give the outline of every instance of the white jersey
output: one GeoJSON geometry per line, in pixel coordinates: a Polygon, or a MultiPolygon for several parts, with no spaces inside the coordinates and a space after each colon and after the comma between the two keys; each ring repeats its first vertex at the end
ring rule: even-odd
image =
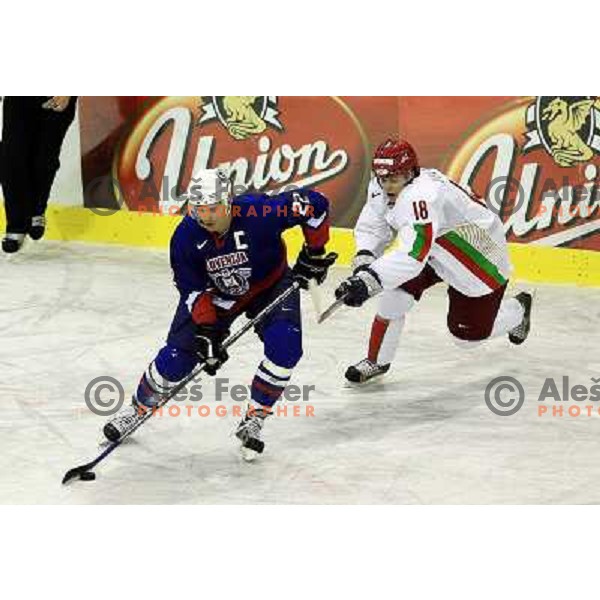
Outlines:
{"type": "Polygon", "coordinates": [[[358,219],[354,233],[357,250],[370,250],[377,258],[370,267],[378,274],[384,289],[394,289],[417,276],[428,263],[445,282],[467,296],[476,297],[488,294],[506,283],[511,271],[506,240],[501,220],[477,198],[434,169],[421,169],[420,175],[402,190],[393,205],[389,205],[387,196],[375,177],[370,182],[367,201],[358,219]],[[384,255],[384,250],[397,237],[401,247],[384,255]]]}

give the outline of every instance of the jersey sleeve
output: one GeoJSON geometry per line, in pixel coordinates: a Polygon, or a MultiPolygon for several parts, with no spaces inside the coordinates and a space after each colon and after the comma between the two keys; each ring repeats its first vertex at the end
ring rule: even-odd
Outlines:
{"type": "Polygon", "coordinates": [[[278,194],[270,198],[269,203],[272,209],[271,213],[276,219],[281,230],[289,229],[299,225],[302,229],[306,245],[310,249],[316,251],[322,251],[329,240],[330,218],[330,207],[329,200],[323,195],[315,190],[305,189],[301,189],[278,194]]]}
{"type": "Polygon", "coordinates": [[[193,301],[200,295],[209,289],[210,282],[206,270],[204,261],[198,259],[197,255],[192,261],[191,255],[193,240],[189,239],[182,230],[177,230],[171,239],[170,248],[170,261],[174,283],[182,297],[186,302],[193,301]]]}
{"type": "Polygon", "coordinates": [[[379,277],[384,289],[394,289],[417,276],[424,267],[428,259],[440,225],[439,212],[433,201],[414,195],[403,200],[403,205],[397,208],[392,218],[400,240],[400,248],[381,257],[371,264],[371,268],[379,277]]]}
{"type": "Polygon", "coordinates": [[[363,208],[360,214],[355,227],[354,232],[355,243],[357,251],[368,250],[376,257],[382,256],[386,247],[393,240],[393,232],[387,223],[383,215],[378,214],[373,204],[367,203],[363,208]]]}
{"type": "Polygon", "coordinates": [[[394,236],[393,231],[386,221],[385,216],[385,208],[383,194],[381,190],[372,179],[367,194],[367,200],[360,214],[354,229],[354,236],[357,253],[362,250],[366,250],[370,252],[376,257],[382,256],[386,247],[392,240],[394,236]]]}

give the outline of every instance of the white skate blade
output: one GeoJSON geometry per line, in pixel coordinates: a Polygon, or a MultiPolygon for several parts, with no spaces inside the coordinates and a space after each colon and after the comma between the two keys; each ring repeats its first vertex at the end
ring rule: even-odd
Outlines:
{"type": "Polygon", "coordinates": [[[351,389],[356,389],[374,386],[383,386],[385,383],[384,378],[385,380],[386,375],[389,375],[389,371],[384,373],[380,373],[362,382],[354,382],[350,381],[344,377],[344,387],[351,389]]]}
{"type": "Polygon", "coordinates": [[[240,452],[242,459],[246,462],[254,462],[259,455],[257,452],[249,448],[242,446],[240,448],[240,452]]]}

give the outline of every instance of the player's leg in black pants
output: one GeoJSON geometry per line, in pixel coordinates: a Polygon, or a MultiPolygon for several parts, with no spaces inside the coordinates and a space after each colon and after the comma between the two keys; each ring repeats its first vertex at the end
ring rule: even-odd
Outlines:
{"type": "Polygon", "coordinates": [[[32,180],[33,184],[32,207],[32,225],[29,230],[30,236],[34,239],[39,239],[43,236],[45,229],[45,222],[44,217],[51,189],[57,172],[60,166],[60,152],[65,135],[75,116],[76,104],[76,98],[72,97],[65,111],[58,112],[41,108],[37,118],[37,130],[36,143],[32,153],[32,180]]]}
{"type": "Polygon", "coordinates": [[[6,235],[2,244],[4,250],[8,252],[16,252],[20,247],[31,222],[33,201],[31,163],[33,148],[36,142],[36,124],[33,116],[35,112],[33,99],[21,97],[14,97],[6,96],[3,103],[3,124],[2,137],[3,187],[6,217],[6,235]]]}

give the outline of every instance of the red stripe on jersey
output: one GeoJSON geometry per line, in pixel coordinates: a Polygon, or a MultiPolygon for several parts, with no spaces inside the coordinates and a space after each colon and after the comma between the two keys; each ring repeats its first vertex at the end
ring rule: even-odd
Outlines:
{"type": "Polygon", "coordinates": [[[477,277],[492,289],[497,289],[501,284],[484,270],[474,261],[467,255],[463,253],[455,246],[443,237],[437,239],[438,244],[453,256],[470,271],[477,277]]]}
{"type": "Polygon", "coordinates": [[[214,232],[209,231],[216,248],[219,250],[223,248],[225,244],[225,235],[218,234],[214,232]]]}
{"type": "Polygon", "coordinates": [[[427,223],[423,225],[424,240],[420,251],[416,259],[421,262],[423,261],[428,254],[431,248],[433,239],[433,231],[431,223],[427,223]]]}
{"type": "Polygon", "coordinates": [[[198,296],[192,308],[191,314],[194,322],[199,325],[208,324],[214,324],[217,319],[217,314],[216,309],[213,303],[213,295],[209,292],[204,292],[198,296]]]}
{"type": "Polygon", "coordinates": [[[329,231],[330,225],[328,216],[326,216],[323,222],[315,229],[311,228],[307,224],[303,224],[302,228],[305,240],[308,247],[315,250],[323,248],[329,240],[329,231]]]}
{"type": "Polygon", "coordinates": [[[377,358],[381,348],[384,337],[389,325],[390,321],[377,316],[376,316],[372,325],[368,354],[368,360],[374,363],[377,363],[377,358]]]}

